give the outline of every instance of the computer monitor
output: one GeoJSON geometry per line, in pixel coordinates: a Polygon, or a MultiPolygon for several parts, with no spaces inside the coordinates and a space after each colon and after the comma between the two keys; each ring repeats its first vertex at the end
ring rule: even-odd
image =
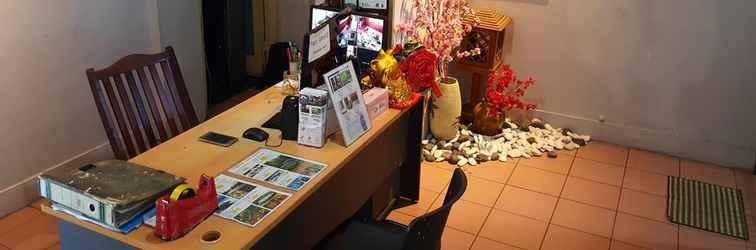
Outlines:
{"type": "MultiPolygon", "coordinates": [[[[336,55],[342,61],[346,61],[356,57],[358,63],[356,68],[359,74],[369,67],[369,62],[376,58],[380,49],[387,49],[389,31],[386,17],[378,14],[363,12],[353,12],[338,20],[337,39],[337,47],[336,55]]],[[[311,29],[315,28],[337,14],[340,10],[332,8],[320,6],[312,6],[310,25],[311,29]]]]}

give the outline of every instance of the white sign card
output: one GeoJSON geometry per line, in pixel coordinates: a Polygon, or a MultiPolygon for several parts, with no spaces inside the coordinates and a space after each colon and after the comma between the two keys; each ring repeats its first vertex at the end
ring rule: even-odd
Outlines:
{"type": "Polygon", "coordinates": [[[352,62],[347,62],[324,74],[324,78],[329,91],[329,95],[333,103],[337,117],[345,142],[347,146],[351,144],[368,130],[372,127],[364,100],[352,62]]]}
{"type": "Polygon", "coordinates": [[[312,62],[326,54],[330,51],[330,29],[329,25],[326,25],[319,30],[309,35],[308,63],[312,62]]]}

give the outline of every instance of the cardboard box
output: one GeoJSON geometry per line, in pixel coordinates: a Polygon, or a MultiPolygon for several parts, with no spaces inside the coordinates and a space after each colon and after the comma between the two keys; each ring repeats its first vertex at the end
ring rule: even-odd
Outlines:
{"type": "Polygon", "coordinates": [[[372,122],[377,117],[387,111],[388,107],[389,107],[388,102],[388,93],[385,89],[381,88],[372,88],[363,94],[369,116],[372,122]]]}

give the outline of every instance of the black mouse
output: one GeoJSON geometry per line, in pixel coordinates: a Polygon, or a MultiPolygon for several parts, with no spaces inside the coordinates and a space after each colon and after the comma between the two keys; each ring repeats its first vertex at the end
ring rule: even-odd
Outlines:
{"type": "Polygon", "coordinates": [[[267,140],[269,134],[263,130],[259,128],[254,127],[248,129],[243,133],[243,137],[252,140],[261,142],[267,140]]]}

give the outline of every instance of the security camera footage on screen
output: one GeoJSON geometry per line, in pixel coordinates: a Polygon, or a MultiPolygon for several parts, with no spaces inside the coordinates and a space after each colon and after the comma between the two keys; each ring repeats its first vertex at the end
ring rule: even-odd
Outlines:
{"type": "MultiPolygon", "coordinates": [[[[383,48],[384,34],[384,19],[370,17],[357,14],[352,14],[339,21],[338,27],[337,44],[340,49],[336,52],[340,58],[350,58],[357,57],[361,68],[367,67],[370,61],[378,55],[378,51],[383,48]]],[[[329,18],[334,16],[337,12],[336,11],[314,8],[313,7],[311,24],[313,29],[323,23],[329,18]]]]}

